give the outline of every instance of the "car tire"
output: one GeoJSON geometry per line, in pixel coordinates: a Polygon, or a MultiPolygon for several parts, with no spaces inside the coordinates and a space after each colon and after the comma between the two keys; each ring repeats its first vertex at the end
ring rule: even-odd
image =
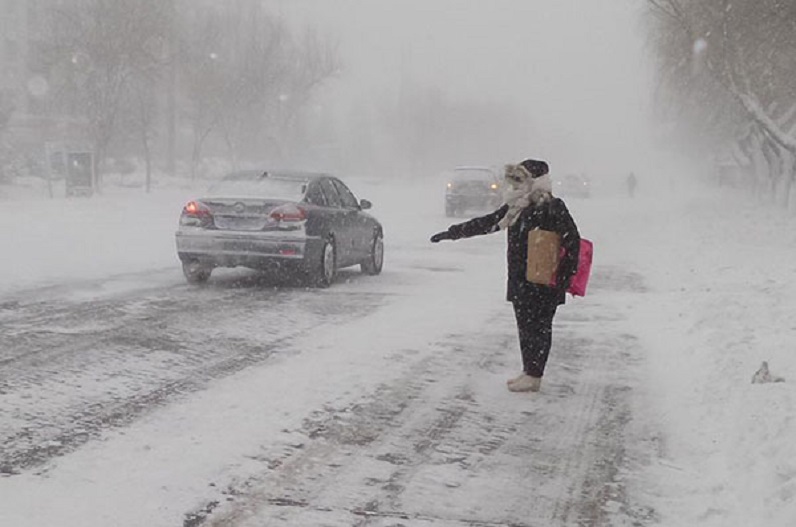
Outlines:
{"type": "Polygon", "coordinates": [[[371,243],[370,252],[367,260],[361,263],[361,269],[364,274],[371,275],[377,275],[381,273],[383,265],[384,252],[383,237],[382,232],[376,232],[371,243]]]}
{"type": "Polygon", "coordinates": [[[207,282],[210,277],[212,272],[212,268],[197,261],[196,260],[183,262],[182,265],[183,273],[186,279],[189,284],[201,284],[207,282]]]}
{"type": "Polygon", "coordinates": [[[334,238],[330,237],[325,240],[321,249],[319,259],[314,263],[314,267],[310,272],[310,278],[313,285],[320,288],[328,288],[333,282],[336,275],[336,247],[334,242],[334,238]]]}

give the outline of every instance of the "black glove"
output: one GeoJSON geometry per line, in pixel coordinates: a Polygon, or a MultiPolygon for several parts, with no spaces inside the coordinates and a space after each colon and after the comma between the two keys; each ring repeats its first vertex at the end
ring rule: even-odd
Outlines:
{"type": "Polygon", "coordinates": [[[437,243],[440,241],[453,239],[451,235],[448,231],[444,231],[435,234],[431,236],[430,241],[433,243],[437,243]]]}

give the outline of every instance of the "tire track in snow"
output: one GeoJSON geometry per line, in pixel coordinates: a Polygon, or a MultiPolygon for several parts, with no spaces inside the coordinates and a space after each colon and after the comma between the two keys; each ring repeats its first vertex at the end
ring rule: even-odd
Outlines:
{"type": "Polygon", "coordinates": [[[201,389],[209,382],[267,360],[284,350],[291,340],[318,326],[364,316],[380,305],[382,295],[350,294],[343,287],[324,291],[296,289],[229,286],[222,282],[221,286],[200,288],[176,287],[157,293],[148,290],[98,301],[18,303],[4,312],[0,336],[4,343],[0,358],[0,474],[12,474],[40,465],[79,446],[110,427],[124,426],[173,398],[201,389]]]}
{"type": "MultiPolygon", "coordinates": [[[[650,525],[656,514],[627,493],[632,471],[651,457],[633,424],[634,398],[640,397],[632,374],[640,359],[636,339],[609,326],[622,318],[605,305],[585,304],[559,315],[550,366],[541,394],[510,394],[502,380],[519,360],[510,308],[485,325],[485,332],[454,336],[423,351],[414,349],[413,363],[388,384],[345,405],[329,405],[308,416],[301,431],[284,431],[294,443],[265,449],[261,474],[227,486],[209,512],[204,505],[186,516],[185,527],[328,525],[350,525],[383,527],[403,525],[466,526],[508,525],[516,527],[650,525]],[[599,323],[601,331],[584,338],[583,324],[599,323]]],[[[629,282],[616,270],[604,274],[622,288],[629,282]]]]}

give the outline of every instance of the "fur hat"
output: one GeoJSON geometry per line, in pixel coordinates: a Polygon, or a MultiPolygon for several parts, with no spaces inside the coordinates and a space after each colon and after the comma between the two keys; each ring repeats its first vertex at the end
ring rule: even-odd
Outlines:
{"type": "Polygon", "coordinates": [[[504,168],[504,177],[514,186],[522,185],[534,176],[521,164],[506,164],[504,168]]]}
{"type": "Polygon", "coordinates": [[[545,202],[551,198],[552,184],[548,171],[548,166],[544,161],[526,160],[519,164],[506,164],[504,170],[507,185],[504,187],[503,196],[504,203],[510,207],[498,224],[501,229],[507,228],[515,223],[524,209],[530,205],[545,202]]]}
{"type": "Polygon", "coordinates": [[[549,168],[548,164],[544,161],[531,159],[526,159],[519,164],[530,174],[532,178],[536,178],[545,175],[549,173],[549,168]]]}

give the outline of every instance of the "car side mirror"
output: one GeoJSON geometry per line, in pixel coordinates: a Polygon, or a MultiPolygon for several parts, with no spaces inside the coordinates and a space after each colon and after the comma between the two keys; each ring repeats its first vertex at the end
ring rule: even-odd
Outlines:
{"type": "Polygon", "coordinates": [[[372,208],[372,204],[369,200],[363,199],[361,200],[360,201],[360,207],[362,210],[366,210],[372,208]]]}

